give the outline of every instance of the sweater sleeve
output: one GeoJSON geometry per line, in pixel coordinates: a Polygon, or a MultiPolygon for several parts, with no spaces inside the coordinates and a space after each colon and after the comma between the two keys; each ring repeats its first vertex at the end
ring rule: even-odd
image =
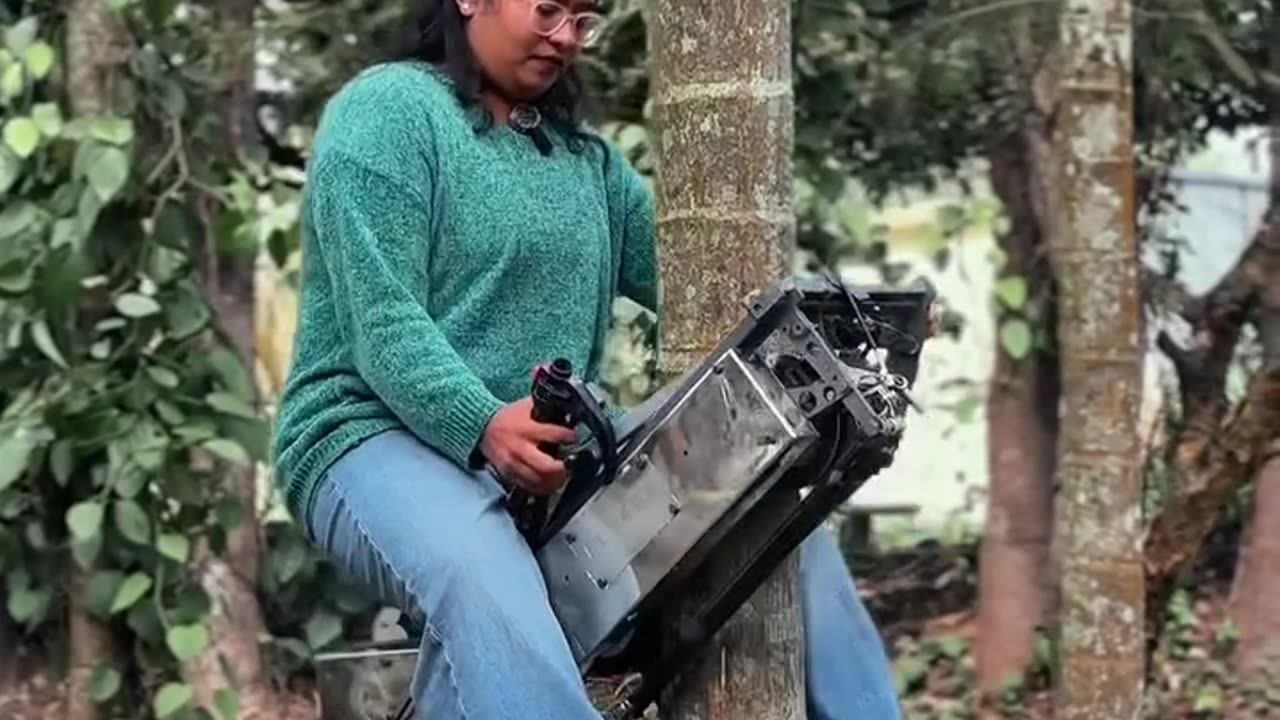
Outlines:
{"type": "Polygon", "coordinates": [[[487,423],[502,404],[471,371],[430,316],[426,304],[430,227],[429,187],[411,190],[357,158],[334,149],[317,159],[310,178],[314,245],[328,274],[338,326],[362,379],[415,435],[465,468],[479,466],[478,445],[487,423]]]}
{"type": "Polygon", "coordinates": [[[656,221],[653,195],[643,177],[619,155],[622,165],[622,197],[624,209],[622,252],[619,281],[620,293],[651,311],[657,313],[660,299],[660,281],[656,242],[656,221]]]}

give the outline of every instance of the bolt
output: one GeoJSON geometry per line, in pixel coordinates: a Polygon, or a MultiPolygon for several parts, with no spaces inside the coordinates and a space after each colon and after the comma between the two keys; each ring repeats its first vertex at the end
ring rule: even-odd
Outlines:
{"type": "Polygon", "coordinates": [[[804,391],[799,398],[799,404],[802,410],[806,412],[811,412],[816,405],[816,399],[810,391],[804,391]]]}
{"type": "Polygon", "coordinates": [[[597,578],[596,581],[597,586],[602,590],[607,588],[609,583],[606,579],[602,578],[597,578]]]}

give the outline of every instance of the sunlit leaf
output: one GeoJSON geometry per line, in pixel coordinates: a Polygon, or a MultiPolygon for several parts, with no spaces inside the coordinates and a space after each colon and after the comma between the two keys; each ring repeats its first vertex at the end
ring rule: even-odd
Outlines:
{"type": "Polygon", "coordinates": [[[203,624],[194,624],[190,625],[176,625],[170,628],[166,634],[166,645],[177,659],[184,662],[195,657],[208,646],[209,638],[208,632],[203,624]]]}
{"type": "Polygon", "coordinates": [[[90,500],[75,504],[66,512],[66,523],[74,538],[86,540],[95,536],[100,532],[104,511],[101,503],[90,500]]]}
{"type": "Polygon", "coordinates": [[[40,139],[40,129],[32,118],[25,116],[10,118],[4,125],[2,130],[4,142],[18,157],[23,158],[29,157],[38,147],[40,139]]]}
{"type": "Polygon", "coordinates": [[[137,293],[125,293],[116,298],[114,305],[117,311],[124,316],[132,318],[143,318],[160,312],[160,306],[153,298],[137,293]]]}
{"type": "Polygon", "coordinates": [[[153,582],[150,576],[141,572],[135,572],[125,579],[118,589],[111,605],[111,613],[116,614],[131,607],[151,589],[153,582]]]}
{"type": "Polygon", "coordinates": [[[161,720],[172,715],[189,703],[193,696],[193,691],[190,686],[184,683],[169,682],[162,686],[153,699],[153,707],[156,717],[161,720]]]}

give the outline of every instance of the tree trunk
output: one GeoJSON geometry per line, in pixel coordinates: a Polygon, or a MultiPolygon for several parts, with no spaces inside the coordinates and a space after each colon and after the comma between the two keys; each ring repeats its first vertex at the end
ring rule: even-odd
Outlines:
{"type": "MultiPolygon", "coordinates": [[[[792,182],[793,108],[790,41],[790,3],[767,0],[741,0],[731,3],[697,3],[684,0],[657,0],[649,5],[649,32],[656,157],[658,228],[663,260],[663,374],[670,378],[700,360],[743,315],[742,299],[789,271],[795,240],[792,182]]],[[[739,719],[786,720],[804,718],[803,636],[797,596],[797,558],[793,554],[718,634],[694,672],[676,681],[663,706],[666,716],[683,720],[739,719]]],[[[723,558],[708,574],[720,575],[735,558],[723,558]]],[[[794,498],[782,498],[776,511],[782,513],[794,498]]]]}
{"type": "Polygon", "coordinates": [[[1138,717],[1144,676],[1142,622],[1144,605],[1139,420],[1143,349],[1140,329],[1139,268],[1134,217],[1131,72],[1132,44],[1130,10],[1127,0],[1071,0],[1062,11],[1058,130],[1055,137],[1059,198],[1055,205],[1057,224],[1050,248],[1058,290],[1058,331],[1063,387],[1057,469],[1060,491],[1055,529],[1059,536],[1062,594],[1060,661],[1055,717],[1061,720],[1138,717]]]}
{"type": "MultiPolygon", "coordinates": [[[[119,105],[125,78],[122,65],[128,60],[131,47],[127,29],[105,0],[70,0],[67,6],[64,45],[67,95],[71,109],[77,115],[103,115],[113,113],[119,105]]],[[[90,695],[90,677],[96,667],[112,658],[113,639],[107,627],[88,612],[82,605],[91,571],[72,563],[68,582],[68,644],[69,666],[65,720],[97,720],[104,715],[90,695]]]]}
{"type": "MultiPolygon", "coordinates": [[[[266,633],[265,619],[256,593],[261,553],[256,498],[256,477],[252,467],[224,467],[222,471],[229,491],[241,505],[243,520],[228,533],[226,553],[220,557],[203,545],[197,551],[201,585],[211,601],[209,647],[191,664],[190,673],[198,703],[209,708],[218,689],[233,687],[239,694],[240,718],[278,718],[280,701],[271,684],[259,642],[266,633]]],[[[221,164],[234,165],[257,146],[254,106],[254,0],[217,0],[214,6],[218,31],[214,52],[216,73],[222,87],[220,102],[225,142],[221,164]]],[[[206,216],[210,239],[197,261],[205,297],[250,378],[256,362],[254,346],[254,255],[220,255],[212,236],[213,209],[206,216]]]]}
{"type": "MultiPolygon", "coordinates": [[[[1033,657],[1035,631],[1055,613],[1057,594],[1052,566],[1053,484],[1059,395],[1057,359],[1050,353],[1034,352],[1020,359],[1012,358],[997,339],[995,365],[988,402],[989,498],[979,565],[978,639],[976,667],[980,692],[987,697],[1024,673],[1033,657]]],[[[1010,219],[1010,230],[998,239],[1007,259],[1004,274],[1023,277],[1031,290],[1023,310],[998,312],[998,321],[1021,314],[1043,318],[1046,324],[1052,319],[1052,277],[1036,211],[1028,195],[1035,186],[1029,165],[1037,160],[1019,136],[1000,138],[988,151],[992,184],[1010,219]]]]}
{"type": "MultiPolygon", "coordinates": [[[[1257,474],[1247,550],[1243,545],[1237,568],[1236,599],[1233,611],[1239,630],[1239,641],[1234,660],[1237,670],[1247,676],[1263,676],[1280,677],[1280,574],[1275,571],[1280,565],[1280,444],[1273,443],[1270,452],[1272,456],[1257,474]]],[[[1258,324],[1265,365],[1269,368],[1280,368],[1280,278],[1273,278],[1263,292],[1258,324]]],[[[1271,115],[1269,216],[1273,219],[1272,235],[1280,234],[1273,221],[1280,216],[1280,93],[1272,93],[1271,115]]],[[[1271,68],[1280,70],[1280,45],[1271,47],[1271,68]]],[[[1273,10],[1272,24],[1280,33],[1280,10],[1273,10]]]]}
{"type": "MultiPolygon", "coordinates": [[[[1182,416],[1179,431],[1170,444],[1170,457],[1177,479],[1175,495],[1167,500],[1150,524],[1144,544],[1147,593],[1147,653],[1150,657],[1158,647],[1165,609],[1184,572],[1191,566],[1226,504],[1260,470],[1269,450],[1280,437],[1280,367],[1268,362],[1252,379],[1241,404],[1231,409],[1226,396],[1226,380],[1244,324],[1250,312],[1270,305],[1269,295],[1280,282],[1280,205],[1272,205],[1263,223],[1234,266],[1206,295],[1187,300],[1181,314],[1191,324],[1191,345],[1184,348],[1167,335],[1161,334],[1158,345],[1171,359],[1178,374],[1182,416]]],[[[1276,335],[1270,313],[1264,312],[1260,319],[1268,355],[1275,355],[1276,335]]]]}

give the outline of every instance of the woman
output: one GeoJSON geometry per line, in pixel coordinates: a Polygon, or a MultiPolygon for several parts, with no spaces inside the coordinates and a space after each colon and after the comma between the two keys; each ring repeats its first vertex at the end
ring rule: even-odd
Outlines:
{"type": "MultiPolygon", "coordinates": [[[[310,538],[341,567],[413,617],[425,630],[413,691],[420,716],[434,720],[598,720],[549,603],[538,567],[501,503],[506,483],[545,494],[565,481],[565,467],[538,449],[538,443],[570,441],[572,432],[532,421],[528,389],[532,367],[553,357],[566,357],[591,377],[596,370],[612,299],[621,293],[656,311],[658,282],[652,199],[640,178],[618,153],[584,128],[582,86],[571,63],[599,26],[588,0],[424,0],[417,44],[403,59],[369,68],[330,99],[317,132],[306,191],[300,316],[290,376],[281,400],[276,445],[279,482],[310,538]]],[[[811,716],[818,718],[896,718],[897,708],[882,646],[830,535],[821,532],[802,546],[802,570],[811,716]]]]}

